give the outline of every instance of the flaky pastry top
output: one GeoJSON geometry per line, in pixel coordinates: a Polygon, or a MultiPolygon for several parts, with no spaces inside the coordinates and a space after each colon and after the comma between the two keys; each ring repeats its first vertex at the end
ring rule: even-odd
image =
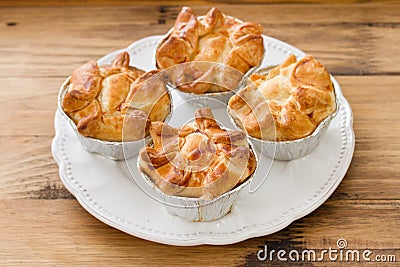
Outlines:
{"type": "Polygon", "coordinates": [[[90,61],[73,71],[67,90],[62,100],[62,109],[76,124],[78,132],[84,136],[107,141],[132,141],[142,139],[148,132],[150,121],[163,121],[169,113],[171,101],[165,86],[157,76],[158,70],[148,72],[129,66],[130,58],[128,52],[121,52],[110,65],[100,66],[94,61],[90,61]]]}
{"type": "MultiPolygon", "coordinates": [[[[202,18],[197,18],[192,9],[188,7],[183,7],[177,18],[171,33],[162,42],[156,52],[157,67],[164,69],[183,63],[192,62],[210,62],[219,63],[231,67],[244,74],[252,68],[260,64],[264,54],[264,50],[261,25],[250,22],[241,22],[233,17],[227,16],[218,9],[214,7],[202,18]]],[[[182,69],[182,73],[177,78],[176,83],[179,89],[186,92],[190,92],[198,94],[231,90],[236,89],[218,85],[225,84],[231,74],[227,69],[228,74],[215,64],[207,66],[201,65],[193,66],[189,69],[182,69]]],[[[236,87],[234,85],[228,87],[236,87]]]]}
{"type": "Polygon", "coordinates": [[[238,92],[238,94],[232,97],[229,102],[229,111],[237,123],[245,129],[250,136],[264,140],[275,141],[286,141],[299,139],[310,135],[325,118],[336,110],[336,102],[333,84],[331,80],[330,75],[325,67],[313,57],[309,55],[298,61],[294,55],[291,55],[280,65],[274,68],[267,75],[255,74],[251,75],[250,80],[253,82],[238,92]]]}
{"type": "Polygon", "coordinates": [[[185,125],[179,129],[160,122],[151,123],[150,134],[153,140],[153,145],[142,148],[139,154],[139,164],[141,171],[151,178],[161,191],[167,194],[176,196],[213,198],[222,194],[242,183],[256,170],[256,159],[248,143],[246,136],[242,131],[222,129],[215,120],[210,108],[203,108],[196,111],[194,122],[185,125]]]}

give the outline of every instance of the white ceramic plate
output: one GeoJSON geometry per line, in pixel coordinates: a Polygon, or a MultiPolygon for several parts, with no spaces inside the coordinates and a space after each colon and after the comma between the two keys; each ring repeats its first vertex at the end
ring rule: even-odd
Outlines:
{"type": "MultiPolygon", "coordinates": [[[[339,84],[333,79],[337,92],[340,110],[319,145],[311,154],[306,157],[288,162],[274,160],[269,176],[255,193],[243,192],[230,213],[217,221],[196,223],[187,221],[169,214],[163,205],[145,194],[137,185],[130,176],[124,161],[116,162],[85,151],[81,146],[69,125],[57,111],[54,119],[56,134],[52,143],[53,156],[59,165],[60,178],[67,188],[87,211],[104,223],[135,236],[156,242],[175,245],[189,245],[212,244],[218,245],[235,243],[249,238],[271,234],[282,229],[295,220],[307,215],[321,205],[335,190],[347,171],[353,154],[355,139],[352,127],[352,111],[341,91],[339,84]]],[[[162,36],[153,36],[139,40],[126,49],[131,56],[131,65],[147,70],[153,69],[153,55],[155,46],[162,36]]],[[[299,57],[305,56],[303,52],[287,44],[272,38],[264,36],[264,41],[267,53],[262,66],[280,63],[289,54],[294,54],[299,57]]],[[[173,93],[173,98],[175,109],[170,124],[178,126],[193,116],[195,108],[186,103],[177,95],[173,93]]],[[[227,127],[233,128],[224,109],[213,110],[217,119],[227,127]]],[[[98,63],[109,63],[119,51],[116,51],[100,59],[98,63]]],[[[137,158],[132,158],[129,163],[135,164],[137,158]]]]}

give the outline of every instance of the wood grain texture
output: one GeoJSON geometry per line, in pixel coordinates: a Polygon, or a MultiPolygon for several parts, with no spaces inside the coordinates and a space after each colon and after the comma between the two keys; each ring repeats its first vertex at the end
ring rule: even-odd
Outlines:
{"type": "MultiPolygon", "coordinates": [[[[291,3],[296,4],[300,3],[311,4],[315,4],[338,3],[342,4],[359,3],[365,3],[365,0],[284,0],[286,1],[278,0],[246,0],[248,1],[239,0],[165,0],[158,1],[152,0],[143,1],[137,0],[84,0],[86,1],[78,0],[44,0],[40,1],[20,0],[4,0],[0,2],[0,6],[41,6],[39,7],[48,6],[121,6],[144,5],[149,6],[153,5],[157,6],[164,5],[207,5],[230,4],[240,5],[259,4],[280,4],[283,2],[287,4],[291,3]]],[[[392,0],[368,0],[368,2],[395,2],[392,0]]]]}
{"type": "MultiPolygon", "coordinates": [[[[400,262],[400,175],[398,168],[400,161],[400,116],[398,111],[400,104],[400,1],[394,1],[320,0],[256,1],[201,1],[163,1],[93,0],[45,1],[0,1],[0,130],[0,211],[0,266],[93,265],[190,266],[285,266],[280,262],[258,262],[256,252],[267,244],[270,249],[325,249],[336,246],[337,238],[346,238],[350,248],[371,249],[376,253],[396,255],[400,262]],[[127,46],[134,41],[149,35],[165,33],[172,25],[182,5],[189,5],[199,14],[203,14],[213,5],[219,6],[225,13],[262,24],[266,34],[287,42],[315,56],[324,63],[337,79],[354,112],[354,128],[356,136],[356,146],[352,163],[343,181],[328,201],[311,214],[299,220],[277,233],[226,246],[175,247],[157,244],[125,234],[102,223],[84,211],[58,178],[58,168],[51,155],[50,146],[54,133],[53,124],[58,88],[74,68],[90,59],[96,59],[110,52],[127,46]]],[[[299,266],[341,266],[340,262],[302,262],[299,266]]]]}
{"type": "MultiPolygon", "coordinates": [[[[127,46],[133,41],[152,34],[164,34],[172,25],[180,9],[176,6],[166,6],[162,8],[155,6],[135,6],[133,7],[52,7],[38,8],[25,7],[17,8],[4,7],[0,19],[0,29],[2,33],[2,41],[0,45],[0,75],[19,77],[47,77],[64,76],[77,66],[90,59],[96,59],[109,52],[127,46]],[[6,26],[13,22],[14,26],[6,26]]],[[[221,5],[221,9],[228,14],[241,17],[261,23],[264,27],[264,33],[292,44],[315,56],[325,64],[334,75],[394,75],[400,73],[400,50],[397,46],[400,42],[400,4],[390,4],[383,6],[375,4],[358,6],[353,4],[342,8],[337,5],[318,6],[298,5],[291,7],[284,5],[265,6],[253,5],[240,7],[221,5]],[[376,15],[379,10],[383,15],[376,15]]],[[[207,6],[195,6],[194,8],[198,14],[203,14],[211,7],[207,6]]]]}
{"type": "MultiPolygon", "coordinates": [[[[0,234],[2,238],[0,254],[0,259],[10,265],[20,264],[31,265],[58,264],[71,265],[108,265],[114,262],[118,265],[153,266],[160,266],[160,262],[168,266],[233,266],[238,265],[253,266],[257,263],[256,252],[267,243],[271,248],[278,249],[282,248],[291,249],[319,249],[337,246],[335,241],[345,235],[351,248],[379,248],[374,252],[397,253],[400,248],[400,239],[397,222],[400,218],[398,211],[400,205],[399,201],[390,204],[380,201],[376,202],[366,201],[329,201],[312,214],[295,222],[284,230],[270,236],[255,238],[233,245],[216,246],[177,247],[158,244],[127,235],[102,223],[84,211],[75,200],[0,200],[0,205],[3,217],[0,221],[0,234]],[[364,216],[369,212],[371,216],[364,216]]],[[[326,263],[320,263],[319,266],[326,266],[326,263]]]]}

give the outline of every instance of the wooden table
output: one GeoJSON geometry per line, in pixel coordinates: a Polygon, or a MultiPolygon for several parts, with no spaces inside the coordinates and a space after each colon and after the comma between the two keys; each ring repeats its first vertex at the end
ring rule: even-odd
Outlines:
{"type": "MultiPolygon", "coordinates": [[[[192,6],[198,14],[203,14],[213,5],[219,6],[225,13],[262,24],[266,34],[289,43],[317,57],[338,80],[353,109],[356,146],[353,161],[342,183],[328,201],[313,213],[297,221],[278,233],[226,246],[175,247],[157,244],[131,236],[105,225],[87,213],[64,187],[59,178],[57,166],[50,153],[50,145],[54,134],[53,123],[58,87],[73,69],[90,59],[96,59],[114,50],[125,47],[134,41],[149,35],[165,33],[171,26],[180,8],[186,1],[163,2],[90,0],[86,1],[10,1],[0,1],[0,125],[1,162],[0,175],[0,265],[99,265],[180,265],[253,266],[259,263],[256,253],[266,244],[272,249],[325,249],[336,246],[337,238],[346,238],[349,247],[356,249],[370,249],[376,254],[394,254],[400,262],[400,177],[399,173],[400,153],[400,2],[335,1],[330,3],[309,0],[280,3],[272,0],[265,4],[256,1],[216,4],[212,1],[196,1],[192,6]]],[[[312,263],[319,266],[335,263],[312,263]]],[[[278,266],[283,262],[273,261],[278,266]]]]}

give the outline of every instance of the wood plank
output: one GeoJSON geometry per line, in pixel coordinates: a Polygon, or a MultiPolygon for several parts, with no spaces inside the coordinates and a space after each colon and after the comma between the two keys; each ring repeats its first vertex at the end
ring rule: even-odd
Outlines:
{"type": "MultiPolygon", "coordinates": [[[[127,7],[70,7],[61,9],[47,6],[45,13],[42,8],[4,8],[0,18],[0,30],[2,37],[0,48],[0,77],[14,76],[47,77],[63,76],[77,66],[90,59],[96,59],[114,50],[125,47],[134,41],[149,35],[165,33],[172,24],[180,7],[165,7],[161,13],[158,6],[146,7],[145,6],[127,7]],[[13,22],[14,27],[6,25],[13,22]]],[[[400,4],[384,5],[370,5],[352,5],[345,9],[336,5],[321,6],[295,5],[288,7],[284,5],[262,6],[221,6],[226,13],[240,17],[246,14],[245,19],[257,21],[264,26],[266,34],[290,43],[315,56],[323,62],[333,74],[349,75],[400,74],[400,51],[397,46],[400,41],[400,4]]],[[[194,9],[202,15],[209,7],[199,6],[194,9]]]]}
{"type": "MultiPolygon", "coordinates": [[[[244,1],[240,0],[192,0],[188,1],[180,0],[165,1],[165,0],[158,1],[150,0],[146,1],[134,0],[87,0],[83,1],[77,0],[46,0],[42,1],[22,0],[4,0],[0,2],[0,6],[38,6],[42,7],[49,6],[110,6],[108,5],[117,6],[148,5],[158,5],[162,4],[169,5],[188,5],[189,3],[192,5],[214,5],[223,3],[228,4],[244,5],[255,4],[282,4],[282,0],[248,0],[244,1]]],[[[366,2],[362,0],[285,0],[284,4],[297,4],[301,3],[308,4],[325,4],[330,3],[341,4],[364,3],[366,2]]],[[[376,2],[380,3],[385,2],[393,2],[393,0],[370,0],[367,2],[376,2]]]]}
{"type": "Polygon", "coordinates": [[[57,97],[59,88],[68,74],[64,77],[58,78],[42,78],[38,79],[32,78],[0,78],[0,82],[2,86],[2,90],[0,90],[0,103],[2,112],[0,114],[0,123],[6,123],[0,130],[0,135],[8,135],[12,136],[19,135],[43,135],[54,136],[54,115],[57,108],[57,97]]]}
{"type": "MultiPolygon", "coordinates": [[[[116,260],[120,266],[134,264],[140,266],[159,266],[161,262],[169,265],[182,266],[195,263],[200,264],[210,263],[210,258],[199,252],[197,247],[190,247],[186,248],[162,245],[132,237],[102,223],[84,211],[75,200],[64,200],[48,201],[44,200],[10,201],[0,200],[0,206],[4,217],[0,222],[0,235],[2,239],[0,246],[0,263],[10,265],[18,264],[35,265],[49,264],[78,265],[101,265],[107,266],[114,265],[116,260]]],[[[238,257],[243,247],[231,245],[218,247],[205,246],[209,251],[218,255],[224,254],[226,259],[219,258],[229,265],[239,264],[238,257]]]]}
{"type": "MultiPolygon", "coordinates": [[[[346,239],[348,245],[346,249],[357,249],[361,251],[368,248],[373,251],[373,255],[382,254],[389,254],[396,255],[397,262],[400,254],[399,232],[397,222],[400,218],[399,205],[394,203],[390,204],[386,201],[333,201],[329,200],[311,214],[295,222],[280,232],[268,236],[251,239],[240,244],[246,244],[246,248],[252,248],[250,253],[245,256],[246,262],[241,266],[257,266],[261,263],[257,259],[257,251],[256,247],[261,250],[267,244],[269,252],[274,249],[277,253],[281,248],[288,252],[293,249],[299,251],[315,249],[318,254],[323,249],[333,248],[337,249],[336,243],[338,239],[346,239]]],[[[328,261],[322,262],[301,262],[300,265],[309,266],[344,266],[340,261],[332,262],[328,261]]],[[[276,255],[273,263],[266,261],[260,266],[287,266],[276,260],[276,255]]],[[[352,266],[357,266],[353,263],[346,263],[352,266]]],[[[289,261],[289,266],[293,265],[289,261]]]]}
{"type": "Polygon", "coordinates": [[[179,247],[161,245],[130,236],[105,225],[84,211],[75,200],[0,200],[0,207],[2,211],[2,220],[0,220],[0,235],[3,239],[0,243],[0,261],[6,265],[42,265],[46,264],[57,265],[101,265],[108,266],[118,261],[118,265],[134,264],[141,266],[159,266],[161,261],[164,265],[183,266],[190,265],[205,266],[236,266],[240,264],[251,266],[257,263],[256,252],[266,244],[272,249],[320,249],[336,248],[336,239],[346,238],[350,249],[370,249],[377,253],[396,253],[399,258],[400,234],[398,230],[399,210],[400,202],[342,201],[328,202],[311,215],[297,221],[290,226],[275,234],[264,237],[254,238],[235,245],[217,246],[179,247]]]}
{"type": "MultiPolygon", "coordinates": [[[[268,24],[278,24],[313,23],[321,24],[334,23],[363,23],[367,24],[380,23],[400,23],[398,6],[400,5],[400,1],[394,1],[383,4],[379,0],[376,4],[370,1],[368,3],[343,5],[333,4],[316,5],[302,4],[291,4],[283,3],[271,5],[269,4],[260,4],[250,5],[246,2],[231,4],[222,4],[219,2],[212,2],[226,14],[247,20],[253,19],[256,22],[268,24]]],[[[129,7],[120,7],[116,5],[104,7],[100,5],[80,7],[78,6],[66,6],[61,8],[56,6],[49,5],[43,6],[21,7],[11,7],[13,6],[0,7],[8,12],[1,14],[1,22],[14,21],[32,25],[32,22],[39,22],[46,23],[44,19],[49,18],[53,20],[50,26],[61,23],[66,25],[75,24],[76,20],[67,20],[67,15],[80,19],[92,25],[102,21],[106,24],[116,24],[124,22],[144,24],[153,22],[161,16],[172,26],[181,7],[171,4],[166,5],[146,6],[145,4],[150,2],[146,1],[141,5],[133,5],[129,7]],[[100,18],[96,17],[99,14],[103,16],[100,18]],[[29,24],[20,19],[25,19],[29,24]],[[41,11],[52,11],[50,12],[39,12],[41,11]]],[[[204,15],[213,5],[205,5],[190,5],[197,15],[204,15]]],[[[39,5],[46,1],[38,1],[39,5]]],[[[78,1],[82,4],[86,1],[78,1]]],[[[28,1],[34,4],[35,1],[28,1]]],[[[12,27],[20,24],[15,25],[9,25],[12,27]]]]}
{"type": "Polygon", "coordinates": [[[0,181],[0,199],[16,199],[20,198],[35,199],[72,199],[73,197],[65,188],[59,178],[58,167],[51,154],[50,148],[51,142],[51,138],[45,137],[36,137],[26,136],[24,137],[11,137],[1,138],[1,151],[10,151],[1,155],[0,159],[2,162],[0,169],[0,177],[3,177],[0,181]]]}

